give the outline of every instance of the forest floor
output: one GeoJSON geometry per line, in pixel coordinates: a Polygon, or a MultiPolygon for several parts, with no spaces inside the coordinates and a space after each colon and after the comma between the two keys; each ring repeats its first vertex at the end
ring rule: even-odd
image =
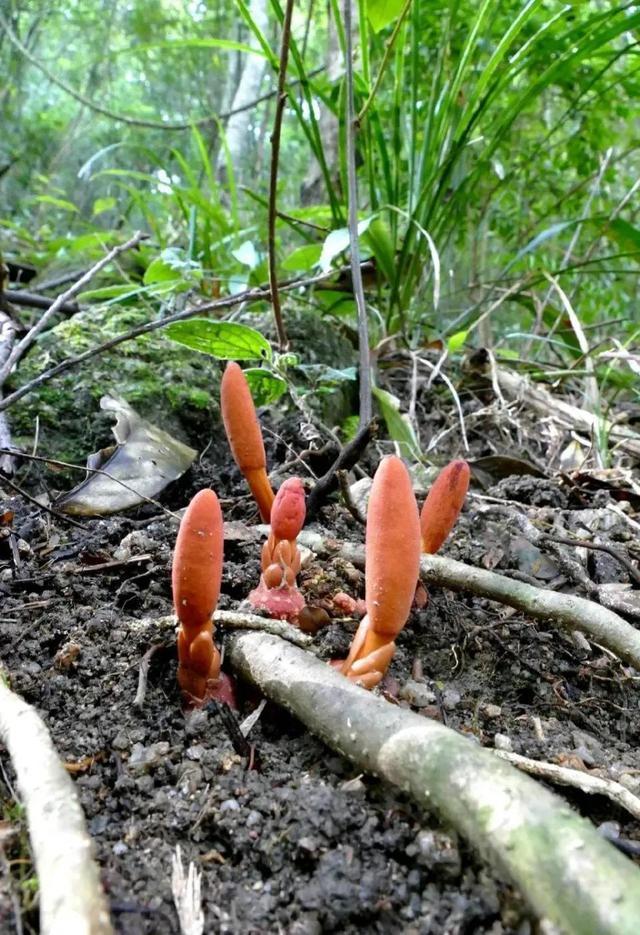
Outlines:
{"type": "MultiPolygon", "coordinates": [[[[167,639],[149,621],[171,613],[170,562],[177,529],[175,519],[149,504],[124,516],[83,520],[81,529],[14,496],[2,500],[6,526],[0,545],[0,657],[15,690],[41,713],[74,780],[94,842],[117,933],[177,933],[179,929],[171,892],[171,866],[176,847],[201,870],[206,932],[315,934],[323,932],[532,934],[538,930],[519,894],[493,874],[456,834],[397,790],[355,769],[270,702],[249,735],[254,762],[235,753],[222,719],[212,710],[185,720],[176,683],[176,659],[172,646],[153,655],[144,707],[133,706],[141,660],[150,647],[167,639]]],[[[477,742],[615,779],[640,793],[640,731],[639,676],[606,651],[489,601],[433,588],[427,608],[415,612],[401,635],[385,688],[392,700],[475,738],[477,742]]],[[[549,469],[553,452],[536,419],[520,413],[502,421],[487,413],[469,433],[472,458],[487,458],[477,469],[465,510],[443,554],[556,589],[585,593],[556,561],[530,544],[513,518],[520,512],[534,522],[554,522],[554,534],[610,542],[637,566],[632,519],[640,504],[610,484],[586,477],[573,483],[549,469]],[[510,473],[504,454],[526,459],[539,476],[510,473]]],[[[24,816],[15,800],[13,775],[7,756],[1,752],[0,931],[17,933],[16,904],[20,900],[24,932],[37,932],[37,885],[29,859],[24,816]]],[[[208,446],[196,465],[161,497],[166,508],[179,511],[203,485],[216,489],[231,531],[258,520],[225,444],[208,446]]],[[[227,537],[220,609],[236,609],[259,578],[259,550],[252,536],[227,537]]],[[[300,586],[309,603],[331,609],[331,595],[340,590],[363,597],[364,575],[343,561],[313,559],[301,576],[300,586]]],[[[638,845],[640,825],[607,799],[559,788],[555,790],[612,837],[638,845]]],[[[626,568],[607,552],[569,550],[594,586],[631,583],[626,568]]],[[[363,541],[363,530],[335,497],[310,527],[340,539],[363,541]]],[[[323,656],[344,656],[357,621],[335,619],[315,638],[323,656]]],[[[270,437],[270,465],[279,465],[307,446],[290,418],[285,441],[270,437]]],[[[52,484],[52,474],[34,464],[22,484],[36,496],[52,484]]],[[[455,411],[444,408],[424,415],[427,436],[455,420],[455,411]]],[[[254,689],[239,684],[240,719],[260,701],[254,689]]],[[[370,472],[389,444],[371,445],[362,465],[370,472]]],[[[464,411],[482,408],[471,396],[464,411]]],[[[460,454],[438,448],[441,459],[460,454]]]]}

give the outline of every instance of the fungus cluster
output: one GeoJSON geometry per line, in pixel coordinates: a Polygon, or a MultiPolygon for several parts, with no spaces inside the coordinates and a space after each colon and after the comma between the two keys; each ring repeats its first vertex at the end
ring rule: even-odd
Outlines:
{"type": "MultiPolygon", "coordinates": [[[[373,481],[368,507],[366,528],[365,611],[345,660],[332,662],[347,677],[370,689],[381,683],[395,652],[395,639],[407,621],[416,592],[421,552],[434,554],[448,537],[462,508],[469,484],[469,466],[464,460],[453,461],[438,475],[419,514],[409,473],[401,459],[390,454],[380,462],[373,481]]],[[[238,364],[228,363],[221,383],[221,408],[226,433],[236,463],[248,483],[264,522],[270,523],[270,533],[262,549],[260,582],[248,597],[254,608],[296,624],[307,608],[295,581],[302,562],[296,540],[305,521],[305,491],[299,478],[289,478],[274,496],[266,470],[266,457],[260,427],[247,381],[238,364]]],[[[188,705],[198,705],[212,697],[233,703],[232,683],[220,670],[220,654],[214,643],[213,615],[220,592],[223,550],[223,518],[216,493],[208,489],[200,491],[189,504],[181,523],[175,549],[172,576],[175,609],[178,619],[178,682],[188,705]]]]}

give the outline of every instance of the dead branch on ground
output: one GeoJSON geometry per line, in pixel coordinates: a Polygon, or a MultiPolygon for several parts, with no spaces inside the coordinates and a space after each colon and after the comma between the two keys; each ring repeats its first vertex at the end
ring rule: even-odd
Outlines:
{"type": "Polygon", "coordinates": [[[473,845],[493,867],[514,882],[537,915],[569,932],[598,932],[604,935],[635,935],[640,914],[640,872],[558,797],[463,736],[445,726],[394,706],[358,687],[309,654],[270,635],[256,632],[231,635],[227,652],[235,669],[278,703],[287,708],[326,743],[358,765],[410,793],[420,803],[435,810],[473,845]]]}
{"type": "Polygon", "coordinates": [[[39,884],[40,916],[40,931],[45,935],[111,935],[112,931],[106,902],[100,883],[98,868],[93,859],[92,845],[73,783],[61,763],[45,725],[34,709],[9,689],[4,673],[0,669],[0,739],[7,749],[16,774],[18,786],[26,811],[29,833],[39,884]]]}

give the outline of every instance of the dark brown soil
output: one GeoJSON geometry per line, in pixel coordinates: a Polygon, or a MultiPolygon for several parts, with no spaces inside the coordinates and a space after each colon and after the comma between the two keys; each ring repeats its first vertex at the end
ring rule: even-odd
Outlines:
{"type": "MultiPolygon", "coordinates": [[[[152,506],[122,517],[82,521],[82,530],[40,511],[6,489],[0,512],[13,511],[13,549],[8,534],[0,542],[0,653],[14,689],[42,713],[63,759],[70,765],[96,848],[117,931],[129,935],[179,932],[171,891],[171,862],[176,846],[202,870],[206,932],[311,934],[324,932],[427,933],[526,933],[536,931],[519,896],[490,873],[454,833],[396,791],[355,770],[287,715],[269,703],[249,738],[255,749],[255,769],[234,751],[222,720],[212,711],[185,722],[175,681],[175,658],[170,650],[154,655],[144,709],[133,707],[140,660],[149,647],[165,637],[139,621],[171,613],[169,569],[176,524],[152,506]],[[107,567],[124,540],[132,557],[146,554],[146,559],[107,567]]],[[[596,646],[585,650],[553,627],[537,624],[510,610],[463,594],[436,592],[401,635],[387,688],[427,717],[439,718],[483,744],[599,772],[640,790],[638,675],[596,646]]],[[[479,501],[472,498],[445,553],[470,563],[539,578],[541,586],[575,588],[552,563],[536,562],[507,522],[478,509],[479,501]]],[[[227,521],[256,519],[229,455],[211,447],[195,469],[162,496],[165,506],[179,510],[202,485],[216,487],[227,521]]],[[[497,497],[551,507],[566,529],[572,529],[580,511],[603,506],[605,494],[575,496],[553,480],[516,476],[485,492],[497,497]]],[[[23,835],[14,835],[4,849],[12,871],[0,889],[0,932],[16,932],[11,892],[23,896],[25,931],[37,931],[37,913],[23,835]]],[[[221,607],[235,607],[257,580],[258,554],[252,543],[227,542],[221,607]]],[[[362,597],[363,579],[352,567],[313,564],[302,581],[316,602],[340,589],[362,597]]],[[[558,791],[597,824],[617,822],[622,840],[640,841],[640,826],[606,800],[564,790],[558,791]]],[[[322,511],[317,527],[341,538],[361,539],[362,530],[337,502],[322,511]]],[[[12,771],[4,753],[0,793],[7,827],[25,829],[11,792],[12,771]]],[[[599,553],[584,562],[593,581],[627,581],[623,567],[599,553]]],[[[335,622],[318,639],[328,655],[344,652],[353,631],[335,622]]],[[[35,495],[53,481],[33,466],[24,485],[35,495]]],[[[247,686],[239,686],[242,718],[259,700],[247,686]]],[[[622,549],[627,532],[622,518],[609,534],[622,549]]],[[[282,464],[287,454],[283,446],[271,450],[271,464],[282,464]]],[[[476,454],[492,454],[477,431],[476,454]]],[[[306,445],[295,437],[288,439],[299,452],[306,445]]]]}

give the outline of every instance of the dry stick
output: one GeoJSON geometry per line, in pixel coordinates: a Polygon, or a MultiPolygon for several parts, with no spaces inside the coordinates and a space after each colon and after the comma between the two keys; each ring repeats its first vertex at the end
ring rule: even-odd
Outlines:
{"type": "Polygon", "coordinates": [[[360,428],[350,442],[342,448],[338,456],[327,472],[317,481],[307,499],[306,512],[306,522],[316,515],[318,510],[328,496],[337,487],[337,475],[339,471],[347,471],[354,467],[370,442],[377,435],[378,425],[376,420],[372,419],[364,427],[360,428]]]}
{"type": "Polygon", "coordinates": [[[615,613],[589,600],[570,594],[564,594],[540,588],[439,556],[423,556],[421,563],[421,573],[426,582],[458,590],[467,590],[477,595],[512,606],[537,619],[547,620],[570,631],[579,630],[592,640],[607,647],[621,659],[640,671],[640,632],[615,613]]]}
{"type": "Polygon", "coordinates": [[[291,23],[293,7],[293,0],[287,0],[283,24],[277,90],[277,96],[273,130],[270,138],[272,149],[271,155],[268,218],[268,255],[269,279],[275,324],[278,338],[279,349],[282,353],[289,347],[282,315],[277,277],[277,263],[275,237],[277,206],[277,186],[280,145],[283,116],[287,97],[285,87],[291,32],[291,23]]]}
{"type": "Polygon", "coordinates": [[[581,431],[590,434],[600,432],[608,441],[609,445],[619,447],[634,458],[640,461],[640,435],[622,427],[613,424],[608,420],[573,405],[550,393],[540,385],[535,385],[525,377],[516,374],[503,368],[496,368],[497,378],[501,389],[508,398],[521,400],[532,410],[570,431],[581,431]]]}
{"type": "MultiPolygon", "coordinates": [[[[578,630],[597,643],[606,647],[621,659],[640,671],[640,631],[613,612],[593,602],[571,594],[563,594],[540,588],[441,556],[423,555],[421,562],[421,580],[428,584],[449,588],[456,591],[468,591],[476,595],[511,606],[536,619],[542,619],[569,631],[578,630]]],[[[303,530],[298,541],[317,553],[336,554],[363,568],[365,558],[364,547],[355,544],[326,541],[316,534],[303,530]]]]}
{"type": "MultiPolygon", "coordinates": [[[[105,470],[71,463],[51,458],[29,454],[15,450],[14,455],[22,459],[83,472],[87,474],[104,476],[112,482],[137,495],[141,501],[151,504],[173,519],[179,519],[178,515],[164,506],[157,500],[139,493],[135,488],[105,470]]],[[[12,487],[35,505],[59,518],[67,521],[68,517],[59,514],[54,510],[41,504],[27,493],[13,484],[12,487]]],[[[4,449],[0,448],[0,456],[8,452],[4,449]]],[[[73,524],[84,528],[80,523],[73,524]]]]}
{"type": "MultiPolygon", "coordinates": [[[[299,647],[314,653],[313,638],[288,622],[267,617],[262,617],[252,613],[246,613],[239,611],[216,610],[212,618],[214,623],[230,630],[257,630],[278,637],[299,647]]],[[[141,619],[137,624],[143,629],[151,629],[155,632],[167,630],[176,630],[177,622],[175,615],[165,615],[160,617],[141,619]]]]}
{"type": "MultiPolygon", "coordinates": [[[[30,292],[19,290],[11,290],[7,289],[4,293],[5,298],[10,302],[19,306],[48,310],[55,300],[46,296],[30,292]]],[[[76,303],[65,303],[59,307],[58,311],[64,314],[74,315],[81,309],[76,303]]]]}
{"type": "Polygon", "coordinates": [[[68,289],[56,298],[39,320],[15,346],[5,363],[0,369],[0,386],[2,385],[14,366],[48,324],[52,317],[102,269],[121,254],[135,247],[149,235],[142,232],[138,232],[125,243],[115,247],[99,261],[68,289]]]}
{"type": "Polygon", "coordinates": [[[368,331],[367,313],[361,272],[358,227],[358,202],[355,149],[355,140],[358,123],[355,113],[354,102],[353,55],[352,40],[352,0],[344,0],[344,21],[346,44],[345,80],[346,86],[346,159],[348,194],[348,220],[352,285],[358,313],[359,373],[360,402],[359,423],[361,430],[372,420],[371,364],[368,331]]]}
{"type": "Polygon", "coordinates": [[[284,706],[330,746],[362,768],[376,774],[411,794],[417,801],[436,811],[472,844],[492,866],[516,884],[536,915],[575,935],[637,935],[640,912],[640,871],[554,794],[461,735],[439,723],[399,708],[357,687],[314,657],[265,633],[244,633],[231,636],[227,655],[236,669],[276,702],[284,706]]]}
{"type": "MultiPolygon", "coordinates": [[[[39,375],[0,401],[0,411],[4,410],[42,384],[82,363],[137,337],[163,328],[172,323],[185,320],[205,313],[233,307],[246,303],[269,299],[271,295],[270,288],[252,288],[232,296],[195,306],[169,316],[143,324],[98,345],[74,357],[67,358],[39,375]]],[[[287,291],[299,288],[307,288],[332,277],[341,271],[331,271],[303,279],[293,279],[279,285],[280,291],[287,291]]]]}
{"type": "Polygon", "coordinates": [[[559,537],[542,532],[542,539],[563,545],[580,548],[604,552],[612,557],[624,567],[628,574],[636,584],[640,585],[640,573],[635,567],[631,561],[616,548],[607,544],[600,543],[596,543],[590,540],[585,540],[559,537]]]}
{"type": "Polygon", "coordinates": [[[510,751],[495,750],[496,755],[527,773],[559,784],[578,789],[587,794],[596,794],[603,795],[626,810],[640,821],[640,799],[622,784],[610,779],[595,776],[581,770],[564,767],[551,763],[539,761],[510,751]]]}
{"type": "Polygon", "coordinates": [[[98,868],[93,859],[91,842],[74,786],[57,754],[45,725],[36,712],[9,689],[0,670],[0,739],[8,750],[17,778],[18,786],[26,811],[30,838],[39,883],[40,931],[45,935],[108,935],[112,933],[107,906],[100,884],[98,868]]]}
{"type": "MultiPolygon", "coordinates": [[[[17,330],[16,323],[7,313],[0,309],[0,370],[11,355],[15,342],[17,330]]],[[[10,428],[6,416],[0,410],[0,447],[4,450],[0,457],[0,473],[7,474],[13,473],[14,467],[13,449],[10,428]]],[[[2,272],[0,269],[0,299],[3,293],[2,286],[2,272]]],[[[0,405],[2,402],[2,384],[0,380],[0,405]]]]}

